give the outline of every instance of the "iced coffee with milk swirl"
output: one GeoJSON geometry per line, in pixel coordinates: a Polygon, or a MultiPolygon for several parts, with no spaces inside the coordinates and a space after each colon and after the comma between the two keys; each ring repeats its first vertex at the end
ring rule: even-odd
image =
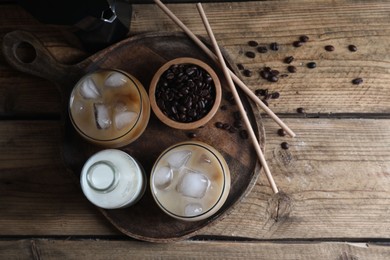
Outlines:
{"type": "Polygon", "coordinates": [[[197,141],[179,143],[170,147],[163,152],[157,160],[152,170],[150,180],[151,190],[154,198],[159,207],[166,213],[171,216],[178,219],[188,221],[194,221],[204,219],[209,217],[216,213],[223,205],[227,198],[230,188],[230,174],[228,166],[222,155],[213,147],[205,143],[197,141]]]}
{"type": "Polygon", "coordinates": [[[146,128],[150,114],[150,108],[149,99],[143,86],[136,78],[121,70],[110,70],[106,69],[96,71],[88,74],[81,78],[72,91],[69,103],[69,112],[72,123],[77,131],[86,139],[91,142],[102,146],[114,148],[123,146],[132,142],[140,136],[146,128]]]}

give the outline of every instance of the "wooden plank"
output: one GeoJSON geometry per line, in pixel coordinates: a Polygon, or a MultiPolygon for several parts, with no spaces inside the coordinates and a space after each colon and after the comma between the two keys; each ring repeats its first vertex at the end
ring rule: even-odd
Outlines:
{"type": "Polygon", "coordinates": [[[0,235],[41,235],[80,234],[98,234],[102,233],[113,234],[119,234],[113,228],[84,197],[81,191],[65,168],[61,158],[60,144],[61,140],[61,125],[56,121],[2,121],[0,126],[0,209],[2,213],[0,217],[0,235]]]}
{"type": "MultiPolygon", "coordinates": [[[[274,112],[295,114],[297,107],[304,107],[308,114],[326,113],[383,113],[389,117],[390,111],[390,92],[387,88],[390,84],[390,51],[388,43],[390,39],[390,2],[381,0],[365,2],[345,1],[316,1],[299,0],[280,3],[276,1],[262,1],[239,3],[206,3],[204,7],[219,43],[226,48],[234,61],[241,63],[247,68],[253,70],[253,77],[243,79],[251,89],[264,88],[274,91],[280,91],[281,98],[269,101],[270,107],[274,112]],[[296,57],[292,64],[298,68],[298,72],[273,83],[268,82],[260,77],[259,70],[268,65],[285,74],[287,65],[282,60],[289,55],[296,57]],[[255,40],[264,45],[268,45],[272,42],[278,42],[281,46],[278,52],[269,51],[265,54],[257,53],[256,58],[250,59],[245,56],[246,51],[256,49],[247,45],[248,40],[255,40]],[[299,49],[291,45],[301,34],[309,35],[310,41],[299,49]],[[357,77],[363,77],[364,83],[358,86],[351,84],[351,80],[357,77]],[[314,61],[318,64],[317,68],[310,70],[304,66],[309,61],[314,61]],[[326,44],[332,44],[337,49],[333,52],[327,52],[323,49],[326,44]],[[347,44],[355,44],[358,48],[357,52],[350,52],[347,48],[347,44]]],[[[13,70],[0,58],[0,96],[8,98],[0,100],[0,111],[6,115],[33,113],[43,113],[48,110],[58,114],[58,95],[51,84],[13,70]],[[31,96],[31,89],[38,93],[31,96]],[[28,95],[34,100],[27,100],[28,95]]],[[[67,27],[56,27],[40,24],[18,6],[6,5],[0,9],[0,32],[4,33],[17,29],[33,31],[59,62],[71,64],[86,58],[87,54],[79,49],[79,43],[72,38],[67,27]]],[[[131,35],[147,31],[179,31],[180,29],[155,5],[133,5],[133,17],[131,25],[131,35]]],[[[206,32],[199,17],[194,4],[168,4],[169,8],[195,33],[206,36],[206,32]]]]}
{"type": "Polygon", "coordinates": [[[324,242],[320,243],[300,242],[283,243],[273,242],[235,242],[201,241],[188,241],[171,244],[155,244],[132,241],[82,240],[53,240],[39,239],[29,240],[6,241],[0,241],[0,256],[4,259],[91,259],[162,259],[256,259],[277,260],[284,259],[288,260],[303,259],[314,259],[323,260],[333,259],[342,260],[365,259],[377,260],[382,259],[388,259],[390,255],[390,247],[386,245],[371,243],[358,243],[324,242]]]}
{"type": "MultiPolygon", "coordinates": [[[[233,59],[253,71],[253,77],[243,79],[252,89],[263,88],[280,92],[282,98],[270,101],[270,108],[277,113],[295,113],[298,107],[304,107],[308,113],[390,113],[390,92],[387,88],[390,84],[390,51],[388,42],[390,41],[390,1],[313,1],[297,0],[299,1],[277,2],[217,3],[204,4],[204,8],[217,39],[222,46],[226,48],[233,59]],[[259,72],[265,65],[290,75],[272,84],[260,77],[259,72]],[[280,51],[269,51],[265,54],[257,53],[256,49],[247,45],[248,40],[255,40],[266,46],[273,42],[279,42],[280,51]],[[292,65],[297,66],[297,73],[287,73],[287,64],[282,62],[286,56],[295,56],[292,65]],[[292,43],[298,39],[300,35],[310,36],[310,41],[300,48],[293,47],[292,43]],[[364,84],[357,86],[350,83],[355,77],[363,77],[364,84]],[[337,49],[333,52],[325,52],[324,45],[332,44],[337,49]],[[317,63],[317,69],[306,69],[306,63],[312,61],[317,63]],[[358,48],[358,52],[350,52],[346,46],[354,43],[358,48]],[[245,51],[255,51],[256,57],[252,59],[245,56],[245,51]]],[[[157,7],[152,5],[146,6],[134,6],[134,16],[131,29],[133,33],[151,30],[181,30],[157,7]]],[[[180,5],[167,5],[194,33],[207,36],[194,4],[180,5]]]]}
{"type": "MultiPolygon", "coordinates": [[[[220,222],[208,228],[199,231],[198,235],[224,236],[257,239],[362,239],[389,238],[390,178],[390,122],[386,119],[379,120],[359,119],[344,120],[332,119],[287,119],[286,121],[299,135],[295,138],[281,137],[276,134],[278,127],[271,119],[265,119],[266,139],[266,158],[279,188],[284,192],[285,196],[272,196],[272,191],[263,173],[258,182],[249,195],[227,216],[220,222]],[[290,145],[290,150],[282,150],[279,144],[286,140],[290,145]]],[[[5,122],[0,123],[0,138],[1,142],[0,157],[2,161],[0,165],[0,227],[0,235],[116,235],[120,234],[86,201],[79,189],[70,179],[59,161],[58,140],[61,130],[56,122],[5,122]]]]}

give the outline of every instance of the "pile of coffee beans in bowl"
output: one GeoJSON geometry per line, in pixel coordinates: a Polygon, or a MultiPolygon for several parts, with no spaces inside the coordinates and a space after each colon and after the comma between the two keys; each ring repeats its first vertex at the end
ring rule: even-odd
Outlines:
{"type": "Polygon", "coordinates": [[[206,64],[198,60],[190,58],[181,58],[171,61],[165,64],[157,72],[152,80],[151,86],[149,92],[152,108],[159,119],[170,126],[183,129],[193,129],[203,125],[214,115],[218,108],[221,98],[221,88],[219,80],[214,71],[206,64]]]}

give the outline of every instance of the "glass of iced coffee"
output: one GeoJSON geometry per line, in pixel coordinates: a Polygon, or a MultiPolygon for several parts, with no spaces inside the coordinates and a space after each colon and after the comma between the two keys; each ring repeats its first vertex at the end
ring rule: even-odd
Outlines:
{"type": "Polygon", "coordinates": [[[124,146],[136,140],[144,131],[148,123],[150,114],[150,105],[147,93],[141,83],[133,76],[123,71],[114,69],[103,69],[88,74],[81,78],[74,87],[71,93],[69,103],[69,113],[72,124],[81,136],[92,143],[109,148],[116,148],[124,146]]]}
{"type": "Polygon", "coordinates": [[[207,218],[216,213],[224,204],[228,196],[230,189],[230,172],[227,164],[222,155],[213,147],[205,143],[197,141],[183,142],[174,145],[165,150],[159,157],[152,168],[150,179],[151,190],[154,198],[159,207],[166,213],[171,216],[178,219],[188,221],[195,221],[207,218]]]}

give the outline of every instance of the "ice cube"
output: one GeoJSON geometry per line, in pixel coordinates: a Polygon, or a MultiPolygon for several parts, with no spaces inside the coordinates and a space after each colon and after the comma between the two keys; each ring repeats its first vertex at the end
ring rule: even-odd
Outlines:
{"type": "Polygon", "coordinates": [[[164,189],[168,187],[171,184],[173,176],[173,172],[171,168],[166,166],[159,168],[154,174],[153,180],[156,187],[160,189],[164,189]]]}
{"type": "Polygon", "coordinates": [[[134,112],[128,111],[124,111],[126,112],[121,112],[115,113],[114,119],[115,121],[115,127],[119,130],[123,129],[124,127],[129,125],[137,118],[138,114],[134,112]]]}
{"type": "Polygon", "coordinates": [[[211,159],[205,154],[202,154],[200,157],[199,162],[201,164],[205,164],[203,163],[209,164],[211,163],[211,159]]]}
{"type": "Polygon", "coordinates": [[[173,168],[179,168],[185,165],[190,157],[192,153],[191,151],[187,150],[181,150],[183,151],[178,151],[171,154],[167,157],[167,161],[169,165],[173,168]]]}
{"type": "Polygon", "coordinates": [[[105,86],[114,88],[123,86],[124,85],[127,83],[127,79],[125,75],[122,74],[117,72],[113,72],[107,77],[104,84],[105,84],[105,86]]]}
{"type": "Polygon", "coordinates": [[[106,129],[110,127],[112,122],[110,118],[109,111],[109,109],[105,104],[101,103],[95,103],[94,105],[95,119],[98,129],[106,129]]]}
{"type": "Polygon", "coordinates": [[[210,185],[210,181],[203,173],[197,172],[190,170],[186,170],[186,171],[183,175],[176,188],[178,192],[182,194],[183,196],[200,199],[203,198],[207,190],[210,185]]]}
{"type": "Polygon", "coordinates": [[[185,216],[191,217],[194,216],[200,215],[203,211],[202,205],[198,203],[190,203],[186,205],[184,211],[185,216]]]}
{"type": "Polygon", "coordinates": [[[84,97],[86,99],[96,99],[100,97],[101,95],[95,83],[91,77],[89,77],[81,84],[80,89],[80,95],[84,97]]]}

